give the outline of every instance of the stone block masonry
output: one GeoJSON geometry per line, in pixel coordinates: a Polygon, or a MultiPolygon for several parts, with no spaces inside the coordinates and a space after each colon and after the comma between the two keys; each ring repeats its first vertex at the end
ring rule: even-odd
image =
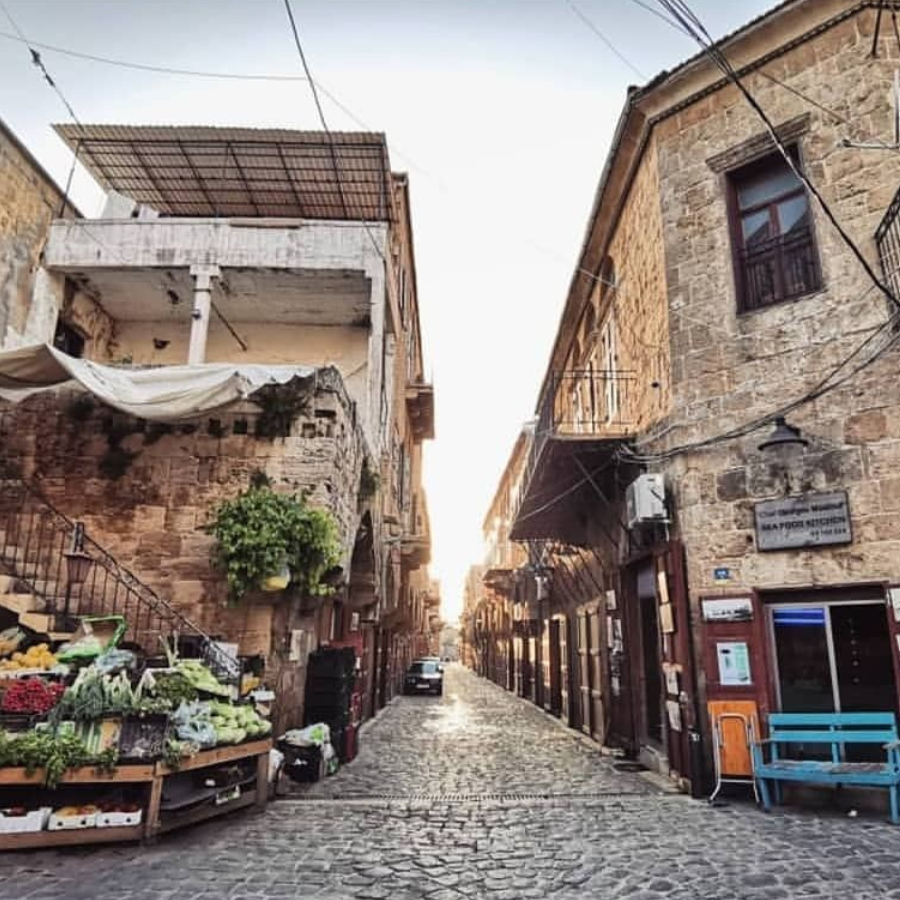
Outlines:
{"type": "Polygon", "coordinates": [[[316,631],[314,620],[277,594],[228,606],[226,580],[213,564],[214,540],[203,530],[216,504],[245,490],[255,472],[266,474],[275,489],[307,494],[310,504],[329,510],[337,519],[348,562],[361,516],[357,497],[365,442],[337,373],[322,369],[307,408],[294,421],[288,437],[269,439],[254,436],[261,408],[253,403],[213,417],[166,426],[139,420],[103,406],[84,393],[65,389],[39,394],[18,405],[0,405],[0,469],[31,481],[70,519],[84,521],[89,536],[205,632],[239,644],[241,653],[265,655],[268,678],[289,701],[279,726],[295,725],[302,711],[303,663],[289,660],[291,630],[316,631]]]}
{"type": "MultiPolygon", "coordinates": [[[[769,413],[816,385],[887,318],[886,303],[813,200],[810,206],[822,275],[822,289],[805,297],[742,313],[738,308],[728,215],[728,170],[773,150],[760,119],[730,86],[660,120],[655,129],[670,308],[674,409],[664,437],[652,446],[660,450],[709,437],[769,413]]],[[[900,579],[900,529],[895,522],[896,474],[900,461],[900,396],[896,381],[897,354],[895,349],[846,385],[792,412],[790,418],[811,442],[805,453],[789,462],[774,460],[756,450],[766,431],[675,459],[666,469],[675,491],[676,524],[686,545],[692,594],[760,588],[900,579]],[[754,539],[754,504],[791,493],[847,490],[855,540],[851,545],[759,554],[754,539]],[[724,565],[731,573],[726,586],[716,582],[713,572],[724,565]]],[[[758,72],[748,75],[745,82],[780,131],[789,131],[803,165],[842,225],[878,271],[874,232],[900,182],[900,163],[893,155],[842,147],[849,128],[758,72]]],[[[857,129],[879,138],[892,120],[890,90],[897,48],[884,43],[876,59],[870,54],[876,13],[871,8],[848,18],[783,54],[766,71],[857,124],[857,129]]]]}

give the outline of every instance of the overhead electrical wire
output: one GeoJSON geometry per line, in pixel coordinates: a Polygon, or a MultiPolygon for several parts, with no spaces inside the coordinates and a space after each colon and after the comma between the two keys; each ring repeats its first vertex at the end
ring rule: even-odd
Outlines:
{"type": "MultiPolygon", "coordinates": [[[[827,204],[807,177],[801,172],[763,110],[741,81],[737,73],[714,43],[703,25],[686,4],[677,0],[658,0],[659,4],[673,16],[674,21],[661,17],[695,39],[716,64],[738,88],[764,123],[774,143],[797,176],[814,196],[851,251],[861,263],[872,283],[863,296],[868,295],[876,286],[892,302],[896,311],[813,387],[797,398],[779,409],[722,433],[655,453],[639,453],[623,448],[617,451],[620,458],[629,462],[650,463],[659,462],[689,451],[701,449],[745,436],[773,421],[777,416],[785,414],[841,386],[890,350],[900,339],[900,303],[888,286],[878,277],[856,245],[839,224],[827,204]],[[887,329],[887,339],[860,363],[836,380],[832,380],[887,329]]],[[[648,439],[645,443],[661,439],[661,434],[648,439]]],[[[645,4],[639,0],[633,0],[645,9],[645,4]]]]}
{"type": "Polygon", "coordinates": [[[573,0],[563,0],[587,28],[593,32],[617,58],[632,70],[641,79],[646,80],[647,76],[622,53],[615,45],[600,29],[576,4],[573,0]]]}
{"type": "Polygon", "coordinates": [[[868,276],[891,303],[900,310],[900,301],[887,284],[880,279],[862,252],[841,224],[815,184],[802,170],[777,132],[776,128],[752,93],[746,86],[723,52],[718,48],[706,29],[684,0],[657,0],[660,6],[671,14],[674,20],[703,50],[737,89],[760,119],[773,142],[789,167],[810,193],[845,245],[851,252],[868,276]]]}
{"type": "MultiPolygon", "coordinates": [[[[306,76],[199,70],[153,65],[87,53],[55,45],[34,41],[30,41],[19,35],[0,30],[0,38],[26,43],[45,51],[80,60],[153,74],[157,74],[212,79],[257,82],[277,82],[286,83],[307,81],[306,76]]],[[[319,92],[361,129],[371,132],[375,130],[344,103],[318,79],[315,84],[319,92]]],[[[392,153],[407,163],[410,168],[440,183],[439,179],[393,143],[392,153]]]]}
{"type": "MultiPolygon", "coordinates": [[[[322,128],[328,139],[331,160],[337,187],[344,215],[349,219],[349,210],[344,190],[336,148],[321,105],[316,86],[306,59],[290,0],[284,0],[284,4],[288,17],[295,45],[311,91],[322,128]]],[[[376,252],[387,267],[388,262],[382,249],[372,232],[369,223],[364,217],[360,216],[360,220],[376,252]]]]}
{"type": "MultiPolygon", "coordinates": [[[[33,63],[40,71],[44,79],[60,98],[73,121],[79,129],[84,129],[83,125],[58,83],[50,74],[36,49],[30,42],[10,12],[3,0],[0,0],[0,7],[31,54],[33,63]]],[[[119,253],[103,241],[88,228],[84,219],[76,218],[69,220],[70,224],[76,224],[85,234],[113,257],[124,263],[128,262],[119,253]]],[[[77,140],[73,153],[73,158],[63,195],[59,217],[64,217],[68,202],[68,197],[80,147],[80,140],[77,140]]],[[[249,347],[236,331],[215,303],[211,300],[211,307],[241,348],[246,352],[249,347]]],[[[162,292],[167,293],[166,285],[159,281],[162,292]]],[[[12,163],[12,157],[6,156],[12,163]]]]}

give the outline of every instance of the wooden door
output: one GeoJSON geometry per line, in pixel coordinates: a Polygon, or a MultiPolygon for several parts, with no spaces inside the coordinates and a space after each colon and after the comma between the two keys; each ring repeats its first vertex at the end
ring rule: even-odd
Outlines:
{"type": "Polygon", "coordinates": [[[561,695],[561,643],[560,639],[561,623],[559,617],[554,617],[549,622],[548,635],[549,633],[548,648],[549,684],[548,701],[544,707],[555,716],[559,716],[562,708],[561,695]]]}
{"type": "Polygon", "coordinates": [[[525,641],[521,635],[517,635],[514,639],[514,672],[515,681],[514,690],[517,696],[521,697],[525,695],[524,683],[525,673],[525,662],[524,653],[525,641]]]}
{"type": "Polygon", "coordinates": [[[595,607],[588,614],[588,666],[590,683],[591,727],[590,733],[595,740],[602,743],[604,739],[604,715],[602,689],[602,629],[599,609],[595,607]]]}
{"type": "Polygon", "coordinates": [[[592,716],[590,658],[589,652],[590,646],[590,637],[588,617],[586,611],[579,609],[577,616],[577,646],[579,678],[580,710],[581,730],[588,734],[592,734],[592,716]]]}
{"type": "Polygon", "coordinates": [[[897,708],[900,709],[900,586],[893,586],[888,591],[886,610],[888,625],[888,632],[891,638],[892,651],[894,666],[895,687],[897,694],[897,708]]]}
{"type": "Polygon", "coordinates": [[[570,622],[567,616],[559,616],[559,633],[560,697],[560,717],[567,723],[572,725],[571,692],[570,678],[571,672],[569,661],[569,656],[571,645],[569,635],[570,622]]]}

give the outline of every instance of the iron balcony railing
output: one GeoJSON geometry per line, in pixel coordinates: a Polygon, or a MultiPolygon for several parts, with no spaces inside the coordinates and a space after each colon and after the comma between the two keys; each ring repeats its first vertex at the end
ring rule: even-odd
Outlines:
{"type": "Polygon", "coordinates": [[[514,522],[528,494],[528,490],[548,441],[554,438],[581,439],[623,437],[627,435],[629,426],[625,418],[629,405],[628,389],[635,377],[631,371],[598,369],[590,368],[579,370],[568,370],[552,373],[548,387],[540,406],[530,447],[514,501],[514,522]]]}
{"type": "Polygon", "coordinates": [[[895,298],[900,298],[900,222],[897,217],[900,213],[900,189],[898,189],[891,202],[875,233],[875,238],[884,277],[895,298]]]}
{"type": "Polygon", "coordinates": [[[821,283],[817,257],[811,229],[805,227],[767,241],[757,243],[741,251],[741,274],[743,285],[743,309],[754,309],[811,292],[819,288],[821,283]]]}
{"type": "Polygon", "coordinates": [[[153,652],[160,649],[160,639],[175,636],[190,637],[199,644],[202,657],[219,678],[233,682],[240,674],[239,662],[217,646],[213,640],[86,534],[83,524],[72,521],[57,509],[34,487],[20,479],[0,479],[0,565],[44,602],[46,613],[60,619],[92,615],[122,615],[127,625],[126,638],[153,652]],[[90,565],[82,583],[75,583],[70,567],[72,557],[80,557],[90,565]]]}

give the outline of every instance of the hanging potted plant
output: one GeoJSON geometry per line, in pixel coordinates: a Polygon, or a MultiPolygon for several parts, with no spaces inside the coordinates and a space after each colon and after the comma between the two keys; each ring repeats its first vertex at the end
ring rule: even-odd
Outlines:
{"type": "Polygon", "coordinates": [[[291,586],[303,595],[320,597],[334,590],[321,580],[326,573],[341,561],[341,549],[337,525],[329,512],[308,506],[304,497],[277,493],[267,486],[257,484],[233,499],[222,502],[214,511],[213,520],[207,529],[216,539],[216,558],[228,581],[231,600],[238,601],[251,591],[281,591],[291,586]]]}
{"type": "Polygon", "coordinates": [[[264,578],[261,585],[262,590],[268,592],[275,592],[283,590],[287,588],[291,580],[291,571],[285,559],[278,569],[264,578]]]}

